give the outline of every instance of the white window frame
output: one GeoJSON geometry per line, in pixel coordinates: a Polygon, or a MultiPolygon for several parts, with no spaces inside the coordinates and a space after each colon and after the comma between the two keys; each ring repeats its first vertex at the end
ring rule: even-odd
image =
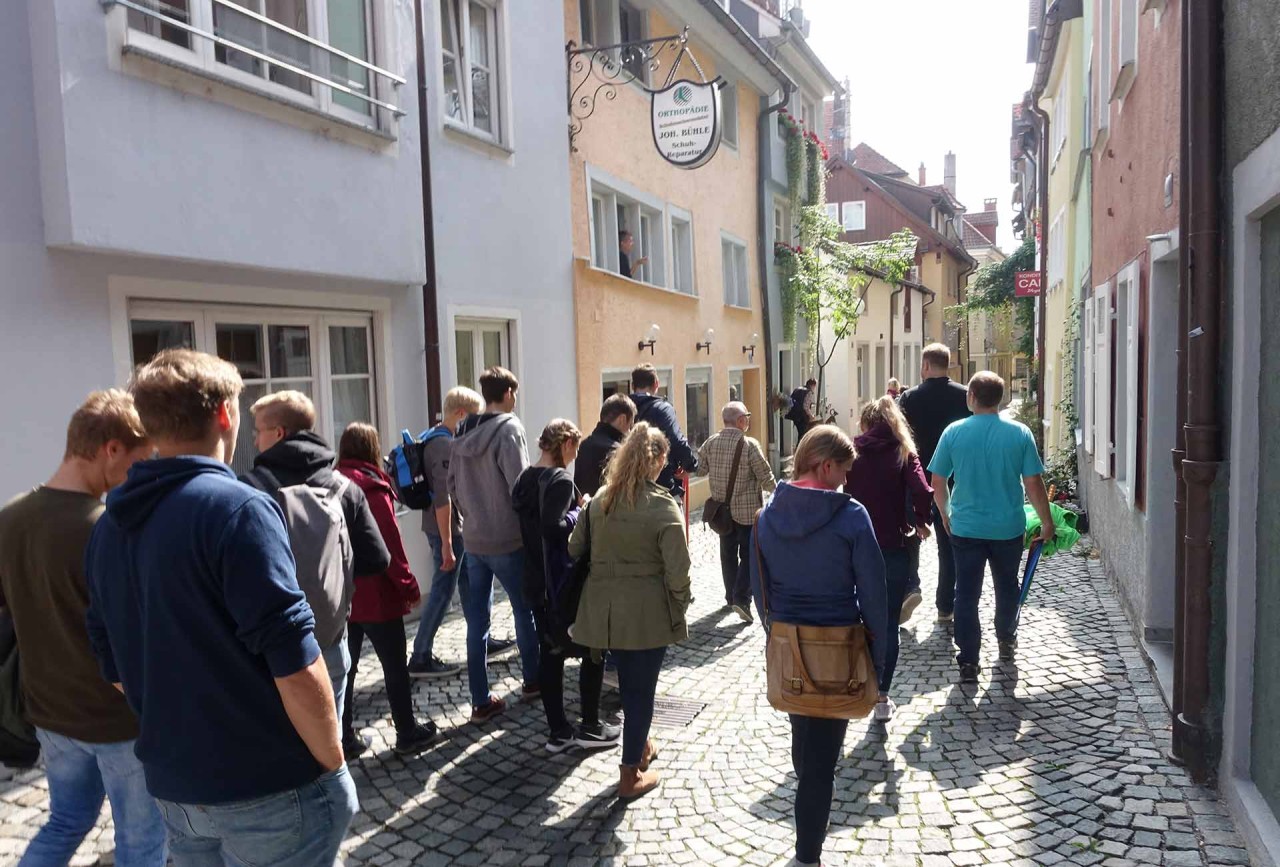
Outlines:
{"type": "Polygon", "coordinates": [[[866,227],[866,200],[857,201],[846,201],[841,204],[842,227],[844,232],[864,231],[866,227]]]}
{"type": "MultiPolygon", "coordinates": [[[[280,100],[322,112],[354,124],[374,129],[389,129],[394,118],[384,109],[369,104],[367,113],[350,109],[334,101],[335,90],[306,78],[311,92],[307,93],[217,60],[215,42],[188,32],[188,48],[129,25],[127,14],[123,15],[125,44],[168,59],[181,66],[189,67],[280,100]]],[[[381,58],[394,56],[392,49],[395,41],[386,35],[393,21],[386,11],[386,0],[364,0],[366,47],[366,61],[373,65],[389,66],[381,58]]],[[[307,27],[305,35],[326,45],[330,44],[327,0],[305,0],[307,27]]],[[[188,0],[188,22],[193,28],[209,33],[215,32],[213,0],[188,0]]],[[[389,86],[375,73],[368,71],[370,97],[386,101],[389,86]]],[[[327,68],[308,70],[323,77],[327,68]]],[[[248,11],[263,14],[260,10],[249,7],[248,11]]]]}
{"type": "Polygon", "coordinates": [[[694,230],[691,213],[675,206],[668,206],[667,213],[669,222],[670,252],[670,276],[668,282],[673,291],[692,296],[697,294],[696,283],[696,254],[694,230]]]}
{"type": "Polygon", "coordinates": [[[825,203],[826,216],[833,221],[839,226],[841,222],[841,213],[839,203],[832,202],[825,203]]]}
{"type": "Polygon", "coordinates": [[[449,363],[452,368],[451,381],[479,391],[479,376],[485,370],[483,336],[487,334],[499,334],[499,364],[517,374],[519,366],[513,355],[514,337],[517,326],[516,321],[502,316],[472,315],[452,315],[449,335],[449,363]],[[461,331],[472,333],[472,363],[477,381],[470,383],[462,382],[457,362],[457,334],[461,331]]]}
{"type": "MultiPolygon", "coordinates": [[[[632,368],[626,367],[607,367],[600,370],[598,385],[598,392],[603,398],[603,386],[607,383],[615,383],[625,381],[630,382],[632,368]]],[[[673,368],[669,366],[664,367],[660,366],[654,368],[658,378],[659,395],[668,401],[672,403],[673,373],[673,368]]],[[[630,394],[630,386],[628,385],[628,394],[630,394]]]]}
{"type": "Polygon", "coordinates": [[[1095,102],[1097,117],[1095,148],[1100,149],[1108,137],[1110,117],[1110,107],[1112,95],[1112,55],[1113,51],[1112,0],[1099,0],[1099,18],[1094,27],[1095,38],[1098,42],[1099,60],[1098,74],[1096,78],[1097,96],[1095,102]]]}
{"type": "Polygon", "coordinates": [[[437,67],[437,102],[442,122],[445,126],[508,148],[512,146],[509,71],[507,0],[438,0],[460,14],[462,18],[451,19],[464,37],[469,37],[470,5],[475,3],[486,8],[491,15],[490,40],[490,116],[492,131],[475,127],[469,38],[462,38],[454,57],[461,102],[461,118],[452,117],[445,105],[447,89],[443,69],[444,53],[449,51],[445,33],[440,32],[435,60],[437,67]]]}
{"type": "Polygon", "coordinates": [[[751,309],[748,247],[744,240],[722,231],[721,236],[721,245],[722,283],[724,291],[724,302],[726,306],[742,309],[751,309]],[[725,266],[732,264],[732,269],[725,266]]]}
{"type": "Polygon", "coordinates": [[[1054,153],[1053,162],[1056,164],[1066,147],[1068,136],[1068,102],[1065,91],[1066,82],[1064,80],[1054,101],[1053,131],[1054,139],[1054,153]]]}
{"type": "MultiPolygon", "coordinates": [[[[668,212],[672,206],[589,165],[586,170],[589,239],[593,266],[619,274],[620,264],[617,238],[620,227],[632,232],[639,256],[648,256],[650,261],[644,266],[640,275],[633,274],[630,279],[663,289],[673,286],[673,276],[667,265],[667,249],[672,230],[668,212]],[[617,211],[620,206],[629,213],[628,224],[624,227],[619,224],[617,211]],[[603,228],[604,235],[602,249],[607,258],[603,265],[596,261],[600,251],[600,234],[603,228]],[[604,204],[603,227],[596,209],[595,199],[604,204]],[[648,223],[642,224],[641,217],[648,223]]],[[[674,208],[691,223],[688,212],[674,208]]]]}
{"type": "Polygon", "coordinates": [[[1095,342],[1094,299],[1091,295],[1083,300],[1083,327],[1082,354],[1084,379],[1080,417],[1083,447],[1086,454],[1093,455],[1095,447],[1093,426],[1095,419],[1094,392],[1095,388],[1094,371],[1096,365],[1095,354],[1095,342]]]}
{"type": "Polygon", "coordinates": [[[736,151],[738,147],[738,139],[739,111],[738,88],[736,82],[729,80],[721,87],[721,107],[722,143],[736,151]]]}
{"type": "Polygon", "coordinates": [[[1119,28],[1117,33],[1118,47],[1118,70],[1111,100],[1123,101],[1131,88],[1137,73],[1140,18],[1141,14],[1140,5],[1141,0],[1116,0],[1119,5],[1119,28]]]}
{"type": "MultiPolygon", "coordinates": [[[[643,10],[627,0],[580,0],[579,15],[580,40],[583,45],[598,46],[615,45],[623,42],[622,29],[622,19],[625,5],[630,13],[638,16],[640,33],[632,36],[631,40],[647,38],[648,22],[643,10]]],[[[633,73],[638,72],[637,82],[647,84],[649,80],[649,70],[646,63],[640,63],[633,73]]],[[[621,63],[620,52],[611,52],[611,61],[621,63]]]]}
{"type": "Polygon", "coordinates": [[[1138,384],[1139,306],[1141,291],[1141,261],[1135,261],[1120,271],[1115,283],[1117,328],[1116,362],[1120,365],[1117,377],[1117,429],[1114,434],[1116,465],[1116,481],[1130,507],[1135,505],[1137,483],[1138,384]]]}
{"type": "Polygon", "coordinates": [[[690,444],[696,450],[701,444],[695,444],[691,434],[692,411],[688,404],[688,388],[692,385],[705,385],[707,396],[707,424],[708,438],[719,430],[715,423],[716,407],[714,385],[714,370],[712,366],[703,364],[685,366],[684,377],[681,387],[681,404],[685,433],[690,436],[690,444]]]}
{"type": "Polygon", "coordinates": [[[1111,397],[1110,379],[1111,359],[1111,284],[1107,282],[1094,289],[1093,313],[1095,318],[1094,339],[1094,368],[1095,374],[1094,397],[1094,429],[1095,433],[1094,468],[1098,476],[1105,479],[1111,477],[1111,440],[1110,419],[1111,397]]]}
{"type": "Polygon", "coordinates": [[[1056,214],[1050,226],[1049,253],[1047,266],[1048,274],[1049,290],[1055,290],[1061,286],[1065,280],[1066,239],[1064,234],[1066,221],[1066,208],[1062,207],[1056,214]]]}

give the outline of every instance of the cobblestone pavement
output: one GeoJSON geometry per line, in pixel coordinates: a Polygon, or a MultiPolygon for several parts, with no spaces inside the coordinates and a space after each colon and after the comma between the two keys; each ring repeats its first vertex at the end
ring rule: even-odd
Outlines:
{"type": "MultiPolygon", "coordinates": [[[[957,687],[948,628],[934,624],[928,600],[903,634],[902,657],[893,693],[900,712],[887,728],[866,722],[852,723],[839,767],[825,865],[1131,865],[1245,865],[1249,860],[1220,800],[1163,757],[1169,718],[1114,595],[1094,562],[1062,554],[1044,563],[1023,620],[1017,665],[995,665],[989,606],[984,609],[987,663],[978,687],[957,687]]],[[[343,850],[347,865],[556,865],[781,864],[792,854],[792,786],[787,722],[765,702],[761,632],[719,612],[722,595],[714,537],[699,529],[694,535],[695,593],[689,641],[669,654],[660,684],[662,696],[703,707],[690,724],[654,728],[663,782],[657,791],[627,807],[614,798],[618,753],[548,755],[543,748],[546,731],[540,706],[520,704],[518,660],[493,663],[495,690],[509,698],[512,709],[489,725],[469,726],[464,677],[417,684],[418,708],[450,732],[445,743],[416,760],[402,761],[390,752],[392,733],[377,664],[368,650],[358,675],[357,716],[376,748],[355,766],[362,807],[343,850]]],[[[15,859],[46,817],[47,791],[41,772],[32,770],[0,782],[0,861],[15,859]]],[[[76,864],[110,863],[111,833],[106,812],[76,864]]],[[[463,623],[454,615],[442,629],[436,650],[447,659],[463,657],[463,623]]],[[[933,543],[925,544],[925,598],[930,601],[936,573],[933,543]]],[[[509,607],[506,618],[496,617],[499,634],[510,630],[509,607]]]]}

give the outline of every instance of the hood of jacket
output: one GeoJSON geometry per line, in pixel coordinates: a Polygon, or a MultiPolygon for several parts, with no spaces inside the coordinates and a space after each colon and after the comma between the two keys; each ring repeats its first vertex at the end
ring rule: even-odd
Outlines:
{"type": "Polygon", "coordinates": [[[854,441],[855,447],[859,452],[878,453],[899,450],[900,444],[893,431],[886,422],[878,422],[872,428],[858,436],[854,441]]]}
{"type": "Polygon", "coordinates": [[[370,490],[377,490],[391,496],[393,500],[397,499],[389,478],[383,470],[365,461],[350,458],[339,461],[336,468],[353,481],[367,494],[370,490]]]}
{"type": "Polygon", "coordinates": [[[598,422],[596,426],[589,436],[596,436],[604,438],[613,443],[619,443],[625,438],[624,434],[612,425],[605,422],[598,422]]]}
{"type": "Polygon", "coordinates": [[[641,421],[646,411],[652,404],[666,401],[659,395],[653,395],[645,393],[635,393],[630,396],[637,408],[637,412],[635,421],[641,421]]]}
{"type": "Polygon", "coordinates": [[[485,413],[467,417],[459,427],[452,447],[461,455],[473,457],[483,454],[489,449],[495,439],[509,426],[517,424],[517,418],[512,413],[485,413]]]}
{"type": "Polygon", "coordinates": [[[335,463],[336,455],[326,442],[313,431],[304,431],[288,436],[257,456],[254,462],[254,468],[262,467],[270,471],[282,485],[309,483],[322,483],[328,479],[335,463]]]}
{"type": "Polygon", "coordinates": [[[782,539],[802,540],[826,526],[851,504],[851,498],[842,492],[805,488],[784,482],[779,484],[766,510],[770,530],[782,539]]]}
{"type": "Polygon", "coordinates": [[[227,465],[215,459],[204,457],[185,456],[181,457],[152,459],[135,463],[129,471],[125,483],[110,492],[106,501],[106,510],[121,527],[129,529],[142,525],[163,499],[174,490],[196,477],[205,474],[224,475],[234,480],[236,475],[227,465]]]}

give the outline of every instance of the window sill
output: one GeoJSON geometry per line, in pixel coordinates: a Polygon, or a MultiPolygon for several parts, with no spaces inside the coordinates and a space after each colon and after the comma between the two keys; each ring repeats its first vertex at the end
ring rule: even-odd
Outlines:
{"type": "Polygon", "coordinates": [[[588,271],[603,275],[607,275],[613,279],[629,285],[678,297],[697,301],[698,295],[684,293],[661,285],[653,284],[623,276],[617,272],[599,267],[593,264],[587,259],[579,259],[588,271]]]}
{"type": "Polygon", "coordinates": [[[460,144],[470,147],[492,156],[505,159],[514,156],[515,150],[490,137],[445,118],[443,128],[446,137],[452,139],[460,144]]]}
{"type": "Polygon", "coordinates": [[[372,143],[381,147],[397,141],[397,137],[389,132],[360,124],[251,86],[237,80],[136,45],[125,45],[122,49],[122,68],[132,75],[237,108],[247,110],[268,118],[330,135],[352,143],[367,146],[372,143]]]}
{"type": "Polygon", "coordinates": [[[725,307],[732,310],[736,310],[746,312],[752,312],[753,308],[749,306],[743,306],[729,303],[725,303],[724,306],[725,307]]]}

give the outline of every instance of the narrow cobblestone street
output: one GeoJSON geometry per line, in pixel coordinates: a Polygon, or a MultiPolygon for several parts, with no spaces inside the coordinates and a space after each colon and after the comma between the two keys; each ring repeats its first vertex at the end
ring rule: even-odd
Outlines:
{"type": "MultiPolygon", "coordinates": [[[[1017,665],[994,665],[989,606],[984,608],[988,660],[978,687],[957,687],[948,628],[933,623],[934,545],[925,545],[925,602],[905,632],[894,696],[900,711],[887,728],[863,721],[851,725],[839,771],[824,865],[1131,865],[1245,865],[1249,861],[1219,799],[1164,758],[1169,718],[1115,597],[1095,562],[1065,554],[1044,562],[1022,624],[1017,665]]],[[[368,650],[358,676],[356,718],[374,738],[374,751],[354,766],[363,805],[344,850],[347,865],[784,864],[792,850],[790,743],[787,721],[765,702],[761,632],[719,612],[722,593],[714,537],[696,530],[691,640],[668,655],[660,686],[670,723],[654,729],[663,781],[658,791],[627,807],[616,801],[617,753],[548,755],[544,750],[545,727],[540,706],[518,704],[518,659],[494,663],[495,689],[513,702],[510,711],[489,726],[468,726],[464,677],[417,684],[419,707],[450,732],[445,743],[414,761],[396,759],[378,667],[368,650]]],[[[0,862],[13,863],[46,816],[47,791],[41,772],[5,773],[0,796],[0,862]]],[[[106,812],[75,864],[110,863],[111,833],[106,812]]],[[[443,628],[437,650],[444,658],[463,658],[463,623],[454,615],[443,628]]],[[[499,634],[510,631],[509,607],[495,626],[499,634]]],[[[575,694],[576,669],[566,678],[575,694]]]]}

